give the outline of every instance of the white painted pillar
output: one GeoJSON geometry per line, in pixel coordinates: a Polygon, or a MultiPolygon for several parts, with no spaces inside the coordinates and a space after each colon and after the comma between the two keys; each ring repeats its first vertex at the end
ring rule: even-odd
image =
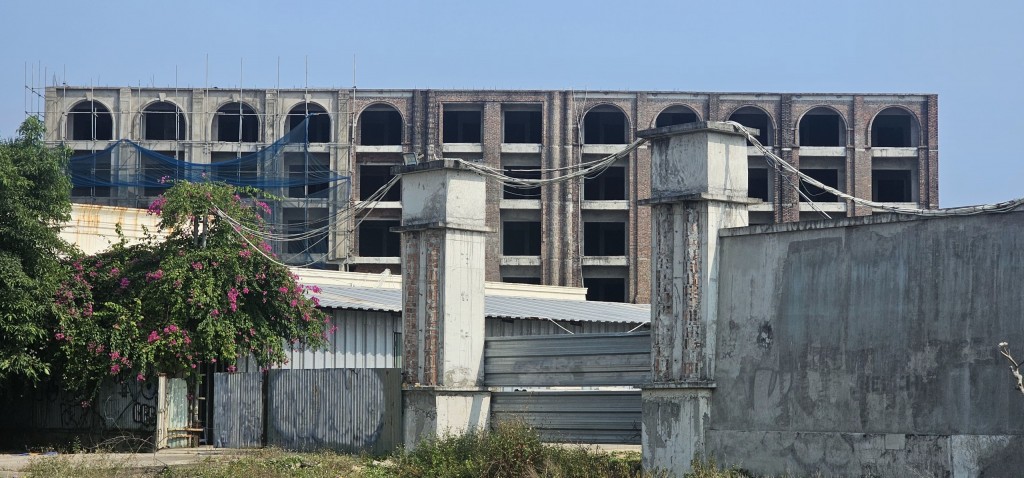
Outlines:
{"type": "Polygon", "coordinates": [[[485,225],[485,178],[449,159],[396,168],[392,171],[402,177],[402,226],[397,230],[402,233],[403,319],[403,400],[405,445],[412,448],[422,439],[435,435],[486,427],[491,397],[483,385],[485,235],[490,231],[485,225]]]}
{"type": "Polygon", "coordinates": [[[651,141],[651,198],[641,202],[652,207],[652,289],[651,293],[652,383],[643,386],[642,442],[644,468],[668,470],[674,477],[689,472],[691,459],[704,453],[704,433],[710,418],[710,397],[714,389],[715,347],[717,305],[718,229],[748,226],[748,204],[759,201],[747,199],[747,150],[745,137],[725,123],[701,122],[642,131],[637,134],[651,141]]]}

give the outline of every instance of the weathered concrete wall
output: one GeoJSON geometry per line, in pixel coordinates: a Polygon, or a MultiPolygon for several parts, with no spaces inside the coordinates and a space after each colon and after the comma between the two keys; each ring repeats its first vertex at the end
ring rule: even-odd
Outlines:
{"type": "Polygon", "coordinates": [[[759,473],[907,474],[912,471],[938,476],[1017,475],[1024,463],[1019,451],[1024,440],[1024,398],[1013,387],[1012,378],[995,345],[1006,340],[1018,351],[1024,351],[1022,272],[1024,268],[1024,213],[900,221],[881,217],[736,229],[723,231],[716,381],[707,449],[724,463],[737,463],[759,473]]]}

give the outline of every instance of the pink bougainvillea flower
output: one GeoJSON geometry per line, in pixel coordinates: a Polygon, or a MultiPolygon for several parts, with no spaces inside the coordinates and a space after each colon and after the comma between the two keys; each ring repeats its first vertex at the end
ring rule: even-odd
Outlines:
{"type": "Polygon", "coordinates": [[[142,373],[139,373],[136,378],[137,381],[142,382],[140,381],[145,381],[146,378],[145,377],[142,373]]]}
{"type": "Polygon", "coordinates": [[[159,335],[157,331],[153,329],[149,335],[147,341],[148,339],[148,343],[152,343],[158,340],[159,339],[159,335]]]}

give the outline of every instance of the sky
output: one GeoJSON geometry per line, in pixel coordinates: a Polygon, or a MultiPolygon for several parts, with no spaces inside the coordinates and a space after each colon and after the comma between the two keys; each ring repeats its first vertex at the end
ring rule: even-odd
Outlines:
{"type": "Polygon", "coordinates": [[[178,1],[174,2],[53,0],[32,2],[0,2],[0,138],[13,137],[26,112],[39,109],[24,86],[41,77],[74,85],[280,88],[304,87],[529,89],[714,91],[723,92],[938,93],[940,205],[945,207],[996,202],[1024,196],[1024,148],[1015,142],[1024,130],[1024,3],[1017,0],[967,2],[946,0],[661,1],[402,1],[178,1]]]}

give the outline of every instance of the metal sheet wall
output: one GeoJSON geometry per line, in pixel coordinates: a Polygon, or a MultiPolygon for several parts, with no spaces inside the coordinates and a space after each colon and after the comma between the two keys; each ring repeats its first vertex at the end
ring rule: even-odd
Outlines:
{"type": "Polygon", "coordinates": [[[485,340],[485,385],[490,386],[582,387],[587,386],[636,386],[650,381],[650,355],[651,345],[649,332],[628,334],[590,334],[510,337],[490,337],[485,340]]]}
{"type": "Polygon", "coordinates": [[[0,414],[0,429],[17,430],[76,430],[153,432],[156,428],[158,387],[155,379],[139,382],[131,380],[120,383],[107,382],[102,386],[97,399],[86,404],[60,389],[59,384],[52,382],[27,391],[17,396],[11,395],[12,389],[0,401],[5,413],[0,414]]]}
{"type": "Polygon", "coordinates": [[[184,378],[167,378],[166,383],[166,395],[165,402],[167,407],[166,414],[168,438],[166,444],[168,448],[183,448],[191,446],[191,436],[189,430],[189,406],[187,396],[187,384],[184,378]]]}
{"type": "Polygon", "coordinates": [[[582,334],[609,333],[625,333],[635,328],[637,324],[617,322],[567,322],[561,321],[556,323],[549,320],[533,319],[515,319],[487,318],[485,324],[485,337],[500,337],[534,335],[539,335],[582,334]]]}
{"type": "Polygon", "coordinates": [[[301,450],[329,449],[352,453],[364,451],[377,454],[390,452],[402,443],[402,426],[401,369],[334,369],[330,370],[273,370],[269,372],[267,419],[267,444],[288,449],[301,450]]]}
{"type": "Polygon", "coordinates": [[[583,391],[577,392],[563,391],[541,392],[493,392],[491,398],[491,417],[493,423],[512,420],[519,420],[535,428],[544,441],[567,443],[606,444],[640,444],[642,415],[641,392],[637,391],[583,391]]]}
{"type": "Polygon", "coordinates": [[[213,445],[217,447],[238,448],[261,447],[264,424],[263,373],[255,373],[215,373],[213,377],[215,394],[214,399],[213,423],[211,432],[213,445]]]}

